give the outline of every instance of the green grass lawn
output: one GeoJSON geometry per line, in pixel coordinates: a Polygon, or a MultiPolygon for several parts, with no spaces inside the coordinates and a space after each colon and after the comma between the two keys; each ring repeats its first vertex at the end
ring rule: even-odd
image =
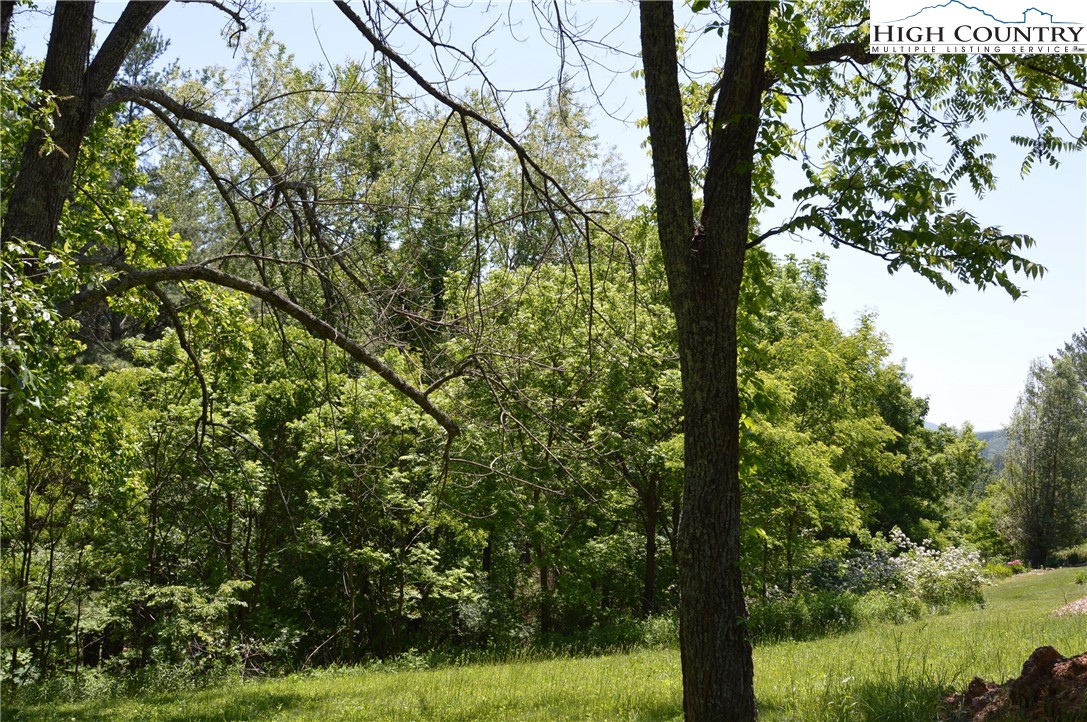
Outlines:
{"type": "MultiPolygon", "coordinates": [[[[673,650],[644,650],[627,654],[395,672],[337,671],[226,685],[199,692],[158,695],[81,704],[43,705],[5,713],[4,720],[109,720],[130,721],[315,720],[434,721],[500,720],[657,721],[682,719],[678,654],[673,650]]],[[[879,626],[828,639],[767,645],[755,650],[756,684],[762,720],[931,720],[935,702],[947,687],[961,688],[973,675],[1001,681],[1018,674],[1023,661],[1035,647],[1048,644],[1069,655],[1087,651],[1087,617],[1053,618],[1050,612],[1087,593],[1087,586],[1074,584],[1076,569],[1018,576],[986,590],[986,608],[960,611],[898,626],[879,626]]]]}

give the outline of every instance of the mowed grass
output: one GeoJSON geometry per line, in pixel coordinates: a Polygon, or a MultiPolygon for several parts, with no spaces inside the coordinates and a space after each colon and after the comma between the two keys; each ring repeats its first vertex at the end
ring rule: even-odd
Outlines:
{"type": "Polygon", "coordinates": [[[985,590],[986,606],[982,609],[964,609],[898,626],[874,626],[852,634],[805,643],[781,643],[756,650],[756,686],[763,720],[787,720],[912,722],[929,721],[942,695],[953,689],[961,691],[974,675],[1000,682],[1019,675],[1023,662],[1037,646],[1050,645],[1069,656],[1087,651],[1087,616],[1052,617],[1051,612],[1087,594],[1087,587],[1075,584],[1076,569],[1064,569],[1014,577],[985,590]]]}
{"type": "MultiPolygon", "coordinates": [[[[482,720],[661,721],[682,719],[679,655],[675,650],[643,650],[625,654],[395,672],[365,670],[329,672],[226,685],[191,693],[155,695],[79,704],[43,705],[5,713],[3,719],[156,721],[293,720],[455,721],[482,720]]],[[[756,686],[762,720],[930,721],[940,696],[951,688],[963,688],[973,675],[1001,681],[1018,674],[1023,661],[1036,646],[1051,645],[1067,655],[1087,651],[1087,616],[1052,617],[1050,612],[1087,593],[1087,586],[1074,584],[1076,569],[1018,576],[988,589],[985,609],[959,611],[899,626],[875,626],[850,634],[810,642],[767,645],[755,650],[756,686]]]]}

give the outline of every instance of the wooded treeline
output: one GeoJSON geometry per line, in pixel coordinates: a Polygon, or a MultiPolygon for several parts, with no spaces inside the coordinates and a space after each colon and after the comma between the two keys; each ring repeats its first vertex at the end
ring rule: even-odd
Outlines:
{"type": "MultiPolygon", "coordinates": [[[[297,69],[285,48],[261,30],[234,71],[157,71],[163,39],[146,33],[127,56],[83,139],[53,241],[34,244],[6,230],[3,252],[3,672],[17,683],[89,666],[124,672],[163,664],[208,669],[227,663],[252,671],[383,658],[410,650],[507,648],[566,640],[637,641],[638,620],[675,613],[684,437],[677,333],[653,207],[630,202],[619,163],[599,144],[576,97],[561,89],[529,112],[528,131],[511,145],[495,128],[400,93],[390,65],[297,69]]],[[[1013,531],[1016,478],[997,485],[971,429],[925,429],[926,401],[915,396],[872,317],[847,330],[825,314],[825,261],[776,258],[754,247],[745,253],[738,320],[743,583],[752,605],[811,589],[814,571],[876,546],[896,527],[916,541],[980,547],[996,558],[1036,543],[1013,531]]],[[[1,214],[8,220],[24,150],[37,141],[46,155],[61,153],[49,135],[65,99],[41,91],[42,66],[5,49],[1,214]]],[[[1042,554],[1084,540],[1083,499],[1077,516],[1042,554]]],[[[503,110],[482,94],[472,100],[489,116],[503,110]]]]}

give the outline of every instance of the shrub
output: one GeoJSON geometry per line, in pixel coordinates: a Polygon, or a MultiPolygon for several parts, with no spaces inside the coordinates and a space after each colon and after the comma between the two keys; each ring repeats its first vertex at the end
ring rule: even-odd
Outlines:
{"type": "Polygon", "coordinates": [[[991,561],[986,563],[983,570],[986,577],[993,581],[997,581],[1012,577],[1015,573],[1014,568],[1005,563],[991,561]]]}
{"type": "Polygon", "coordinates": [[[1079,585],[1087,583],[1087,571],[1079,571],[1075,578],[1075,584],[1079,585]]]}
{"type": "MultiPolygon", "coordinates": [[[[936,549],[929,540],[916,544],[897,528],[892,529],[890,542],[879,543],[879,538],[874,539],[872,550],[858,551],[843,559],[824,559],[806,571],[804,578],[806,585],[813,589],[852,593],[856,595],[893,591],[908,596],[912,596],[933,607],[940,608],[962,603],[978,603],[982,601],[981,588],[984,581],[980,557],[977,552],[953,546],[943,550],[936,549]]],[[[1014,569],[996,571],[995,565],[991,570],[993,576],[1011,575],[1014,569]]]]}
{"type": "Polygon", "coordinates": [[[854,552],[842,559],[824,559],[806,571],[805,581],[812,589],[846,592],[862,595],[874,590],[889,588],[895,586],[899,571],[889,550],[882,549],[874,551],[863,550],[854,552]]]}
{"type": "Polygon", "coordinates": [[[641,644],[648,647],[657,648],[666,648],[678,646],[679,638],[679,629],[678,618],[674,615],[657,615],[649,617],[641,622],[641,644]]]}
{"type": "MultiPolygon", "coordinates": [[[[802,578],[803,591],[789,597],[760,600],[750,604],[750,630],[755,641],[803,639],[856,628],[862,623],[905,623],[931,612],[944,610],[954,605],[983,603],[982,588],[985,578],[980,557],[977,552],[954,546],[941,550],[934,547],[928,539],[917,545],[895,527],[889,541],[877,535],[870,540],[870,549],[854,552],[842,559],[824,559],[806,570],[802,578]]],[[[994,579],[1010,576],[1015,568],[990,562],[986,569],[994,579]]]]}
{"type": "Polygon", "coordinates": [[[874,591],[861,598],[858,603],[858,616],[863,623],[884,623],[903,624],[920,618],[928,611],[925,605],[921,600],[914,597],[891,592],[874,591]]]}
{"type": "Polygon", "coordinates": [[[899,582],[901,591],[936,609],[944,608],[958,604],[977,604],[983,602],[982,587],[984,581],[980,557],[977,552],[953,546],[941,551],[930,546],[928,540],[919,544],[912,542],[896,526],[891,533],[891,538],[905,551],[894,558],[899,574],[899,582]]]}
{"type": "Polygon", "coordinates": [[[1052,563],[1056,566],[1074,566],[1087,564],[1087,543],[1064,549],[1052,553],[1051,558],[1052,563]]]}
{"type": "Polygon", "coordinates": [[[810,639],[832,633],[847,631],[858,627],[857,594],[824,590],[801,592],[788,597],[759,600],[749,605],[749,628],[754,642],[810,639]]]}

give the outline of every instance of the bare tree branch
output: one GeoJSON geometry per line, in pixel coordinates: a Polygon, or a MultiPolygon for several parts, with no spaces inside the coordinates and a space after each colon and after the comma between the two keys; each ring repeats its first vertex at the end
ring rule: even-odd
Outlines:
{"type": "Polygon", "coordinates": [[[184,4],[205,4],[217,8],[229,16],[232,20],[235,26],[234,30],[229,35],[228,42],[231,47],[237,47],[239,43],[241,35],[247,31],[248,29],[243,13],[244,7],[244,2],[238,2],[236,8],[231,8],[225,3],[218,0],[176,0],[184,4]]]}
{"type": "Polygon", "coordinates": [[[590,219],[591,223],[610,236],[615,236],[612,232],[592,219],[567,192],[559,182],[539,164],[517,139],[504,127],[437,88],[419,73],[417,69],[390,46],[369,27],[363,19],[356,14],[345,0],[335,0],[335,4],[373,47],[375,51],[387,58],[407,75],[429,95],[459,115],[469,118],[481,124],[503,140],[514,151],[525,170],[529,169],[543,179],[545,188],[539,187],[531,173],[525,173],[529,183],[541,199],[550,200],[551,196],[546,186],[552,186],[572,212],[590,219]]]}
{"type": "Polygon", "coordinates": [[[201,388],[201,415],[197,420],[194,432],[198,445],[202,444],[207,424],[210,419],[210,408],[211,402],[209,390],[199,357],[190,344],[182,321],[175,306],[169,297],[154,283],[150,283],[146,286],[157,296],[170,319],[177,335],[178,342],[192,363],[194,374],[201,388]]]}
{"type": "Polygon", "coordinates": [[[237,230],[241,237],[247,237],[246,229],[237,206],[221,178],[204,154],[172,118],[158,106],[149,104],[145,106],[173,133],[205,171],[223,200],[227,205],[237,230]]]}
{"type": "Polygon", "coordinates": [[[278,185],[286,182],[285,178],[268,158],[254,140],[231,123],[222,119],[191,107],[179,101],[160,89],[144,85],[121,85],[112,89],[101,98],[96,109],[98,111],[120,102],[135,102],[150,109],[156,104],[167,110],[179,118],[196,122],[220,131],[235,141],[254,158],[273,184],[278,185]]]}

